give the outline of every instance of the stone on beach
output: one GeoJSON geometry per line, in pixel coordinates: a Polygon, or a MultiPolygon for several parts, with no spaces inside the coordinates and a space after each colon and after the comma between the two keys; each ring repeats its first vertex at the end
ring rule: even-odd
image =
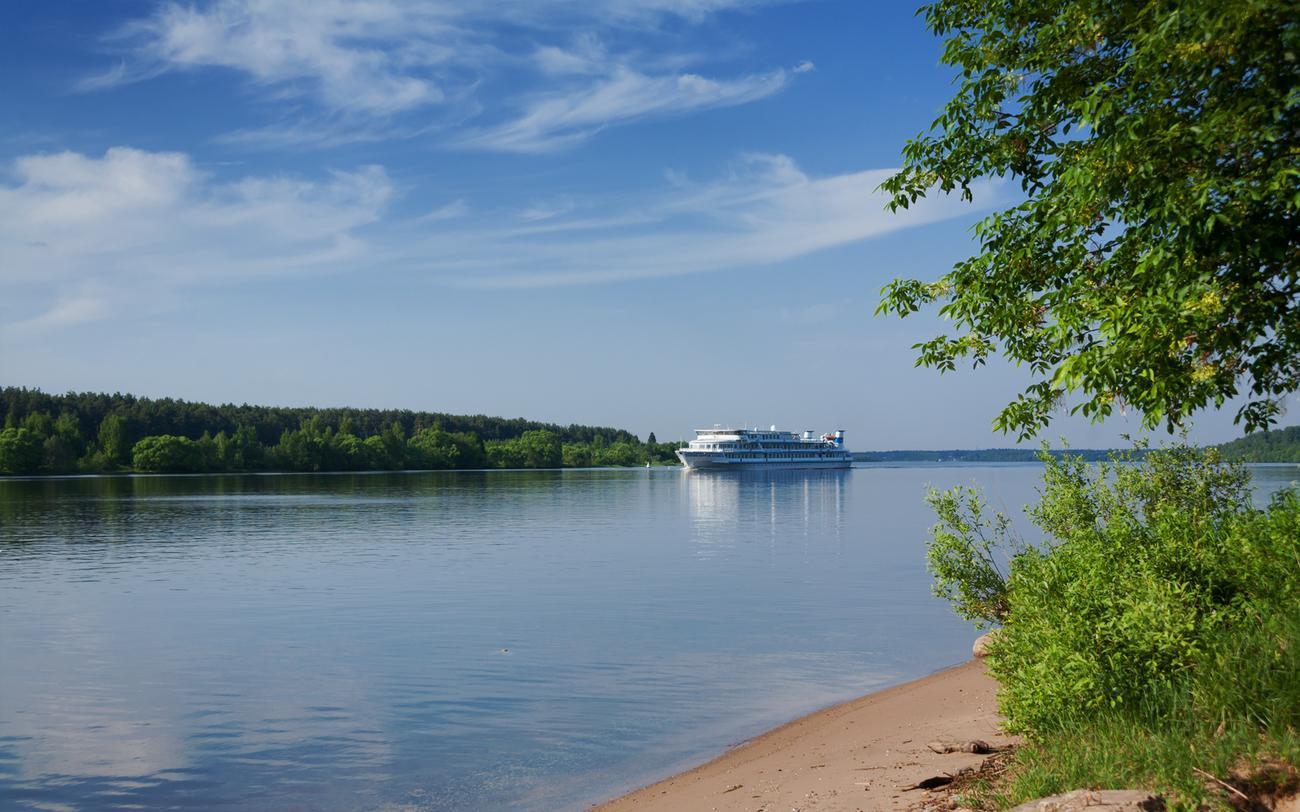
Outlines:
{"type": "Polygon", "coordinates": [[[990,647],[996,640],[998,634],[998,630],[993,630],[981,636],[975,640],[972,649],[972,655],[976,658],[986,658],[990,653],[990,647]]]}

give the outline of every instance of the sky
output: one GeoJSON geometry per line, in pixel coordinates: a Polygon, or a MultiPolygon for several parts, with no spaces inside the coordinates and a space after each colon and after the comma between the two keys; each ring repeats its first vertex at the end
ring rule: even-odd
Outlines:
{"type": "MultiPolygon", "coordinates": [[[[895,276],[936,277],[976,249],[969,228],[1013,194],[1003,183],[980,184],[972,204],[939,197],[894,216],[876,187],[899,163],[902,145],[925,129],[952,92],[952,75],[911,3],[820,0],[119,0],[9,0],[0,17],[0,292],[0,382],[51,391],[118,391],[213,402],[403,408],[615,426],[667,441],[717,423],[846,430],[850,447],[863,449],[1009,446],[1015,439],[992,431],[992,418],[1031,379],[1006,363],[946,374],[915,368],[912,345],[945,329],[930,312],[904,320],[873,314],[882,287],[895,276]]],[[[1141,430],[1136,416],[1118,416],[1099,426],[1062,414],[1042,436],[1078,447],[1110,446],[1141,430]]],[[[1240,435],[1229,410],[1198,417],[1190,438],[1213,443],[1240,435]]]]}

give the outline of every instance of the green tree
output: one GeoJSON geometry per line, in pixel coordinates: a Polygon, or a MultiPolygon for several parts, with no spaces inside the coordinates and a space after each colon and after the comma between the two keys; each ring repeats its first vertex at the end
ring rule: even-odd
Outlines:
{"type": "Polygon", "coordinates": [[[307,472],[312,472],[330,469],[326,463],[327,455],[327,439],[321,430],[318,419],[304,420],[299,430],[285,430],[273,452],[278,465],[289,470],[307,472]]]}
{"type": "Polygon", "coordinates": [[[459,449],[449,433],[436,429],[422,429],[413,435],[408,444],[407,461],[410,466],[419,469],[448,469],[458,467],[459,449]]]}
{"type": "Polygon", "coordinates": [[[133,466],[138,470],[152,472],[187,473],[202,470],[202,453],[197,443],[185,437],[172,435],[157,435],[143,438],[133,446],[133,466]]]}
{"type": "Polygon", "coordinates": [[[194,444],[196,452],[196,471],[204,472],[220,470],[221,446],[206,430],[194,444]]]}
{"type": "Polygon", "coordinates": [[[56,473],[72,471],[76,469],[76,462],[81,456],[85,447],[85,441],[81,434],[79,423],[74,414],[65,411],[53,422],[43,445],[45,467],[51,472],[56,473]]]}
{"type": "Polygon", "coordinates": [[[642,450],[627,442],[617,442],[599,450],[594,455],[595,464],[605,466],[633,466],[642,464],[646,461],[642,450]]]}
{"type": "Polygon", "coordinates": [[[29,413],[23,420],[21,427],[29,430],[43,440],[54,433],[54,421],[47,412],[42,411],[29,413]]]}
{"type": "Polygon", "coordinates": [[[487,459],[483,442],[478,435],[468,432],[452,432],[450,436],[457,449],[457,467],[465,469],[475,469],[487,467],[487,459]]]}
{"type": "Polygon", "coordinates": [[[369,467],[370,456],[364,442],[354,434],[340,431],[333,434],[331,440],[329,457],[331,470],[364,470],[369,467]]]}
{"type": "Polygon", "coordinates": [[[929,131],[906,144],[902,170],[883,184],[896,211],[938,191],[973,198],[978,180],[996,176],[1016,181],[1022,200],[983,219],[975,228],[981,249],[935,282],[898,279],[885,288],[879,311],[906,315],[934,302],[955,331],[917,345],[919,364],[950,370],[963,358],[978,366],[995,352],[1029,368],[1035,381],[996,417],[995,426],[1027,437],[1043,427],[1071,392],[1081,400],[1073,409],[1098,421],[1125,405],[1139,411],[1146,427],[1177,427],[1191,412],[1248,393],[1236,417],[1252,430],[1273,423],[1284,395],[1300,386],[1300,34],[1295,3],[1284,0],[1064,0],[1053,4],[1030,0],[940,0],[922,8],[929,29],[946,40],[942,60],[960,70],[958,88],[929,131]]]}
{"type": "Polygon", "coordinates": [[[523,459],[523,467],[532,468],[556,468],[561,467],[563,463],[562,446],[559,437],[553,433],[545,430],[534,430],[525,432],[515,441],[521,450],[523,459]]]}
{"type": "Polygon", "coordinates": [[[493,440],[485,443],[485,450],[489,466],[497,468],[522,468],[527,467],[524,451],[517,439],[502,441],[493,440]]]}
{"type": "Polygon", "coordinates": [[[0,431],[0,472],[11,474],[24,474],[35,473],[40,467],[42,460],[42,444],[40,438],[27,428],[8,427],[0,431]]]}
{"type": "Polygon", "coordinates": [[[223,431],[219,432],[214,439],[216,447],[216,470],[225,471],[247,471],[260,467],[264,454],[264,449],[257,440],[256,433],[252,426],[240,425],[230,437],[223,431]]]}
{"type": "Polygon", "coordinates": [[[577,468],[593,466],[593,455],[589,445],[581,443],[565,443],[562,448],[562,458],[563,466],[577,468]]]}
{"type": "Polygon", "coordinates": [[[387,462],[387,451],[380,435],[371,435],[363,440],[363,446],[368,468],[372,470],[392,470],[392,466],[387,462]]]}
{"type": "Polygon", "coordinates": [[[390,422],[379,435],[384,455],[384,468],[388,470],[397,470],[405,467],[407,446],[407,437],[402,425],[396,422],[390,422]]]}
{"type": "Polygon", "coordinates": [[[100,448],[108,461],[115,465],[126,464],[130,458],[131,445],[129,441],[127,423],[124,417],[119,414],[109,414],[101,421],[98,432],[98,440],[100,448]]]}

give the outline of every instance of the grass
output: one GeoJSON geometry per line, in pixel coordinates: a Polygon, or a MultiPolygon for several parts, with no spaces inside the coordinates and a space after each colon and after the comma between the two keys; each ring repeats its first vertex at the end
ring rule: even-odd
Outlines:
{"type": "Polygon", "coordinates": [[[1173,724],[1139,725],[1117,716],[1097,720],[1069,733],[1051,734],[1018,750],[1003,783],[972,794],[983,808],[1007,809],[1023,802],[1080,788],[1145,788],[1164,794],[1170,810],[1221,809],[1239,808],[1240,797],[1222,785],[1227,784],[1250,796],[1258,794],[1244,777],[1256,775],[1259,768],[1276,760],[1295,765],[1300,754],[1300,741],[1293,730],[1274,735],[1260,735],[1245,727],[1216,737],[1216,729],[1173,724]]]}
{"type": "Polygon", "coordinates": [[[1182,679],[1133,708],[1102,712],[1065,721],[1050,730],[1038,732],[1012,756],[1005,770],[995,780],[974,783],[965,793],[965,803],[985,809],[1005,809],[1030,800],[1077,789],[1140,788],[1161,792],[1171,810],[1267,808],[1267,797],[1275,793],[1290,794],[1300,788],[1300,691],[1300,616],[1261,618],[1253,629],[1224,636],[1182,679]]]}

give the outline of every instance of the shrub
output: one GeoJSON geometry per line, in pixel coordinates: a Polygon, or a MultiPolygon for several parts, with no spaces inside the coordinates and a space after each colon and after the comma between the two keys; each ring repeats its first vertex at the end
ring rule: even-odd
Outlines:
{"type": "Polygon", "coordinates": [[[198,443],[183,436],[167,435],[159,435],[142,438],[134,446],[132,452],[133,466],[140,471],[175,473],[197,472],[203,470],[203,451],[198,443]]]}
{"type": "Polygon", "coordinates": [[[934,595],[949,600],[958,614],[982,627],[1003,622],[1008,610],[1006,577],[996,558],[1000,556],[1012,556],[1024,550],[1023,544],[1008,534],[1009,519],[1001,513],[988,516],[978,490],[972,488],[956,488],[946,491],[931,491],[926,498],[940,522],[932,528],[927,553],[928,566],[935,577],[934,595]]]}
{"type": "Polygon", "coordinates": [[[1034,548],[1009,537],[1005,517],[986,518],[976,493],[931,494],[940,517],[930,544],[930,561],[937,578],[935,590],[951,599],[962,616],[1004,624],[989,665],[1001,684],[1000,703],[1011,729],[1032,733],[1064,729],[1099,711],[1150,707],[1196,683],[1200,672],[1223,667],[1234,637],[1258,640],[1261,617],[1294,616],[1300,604],[1295,575],[1300,564],[1300,502],[1294,494],[1279,497],[1265,510],[1251,506],[1247,471],[1222,462],[1213,451],[1180,446],[1093,467],[1077,459],[1043,459],[1046,467],[1041,499],[1028,513],[1046,537],[1034,548]],[[996,558],[1009,559],[1007,577],[1002,580],[996,558]]]}

